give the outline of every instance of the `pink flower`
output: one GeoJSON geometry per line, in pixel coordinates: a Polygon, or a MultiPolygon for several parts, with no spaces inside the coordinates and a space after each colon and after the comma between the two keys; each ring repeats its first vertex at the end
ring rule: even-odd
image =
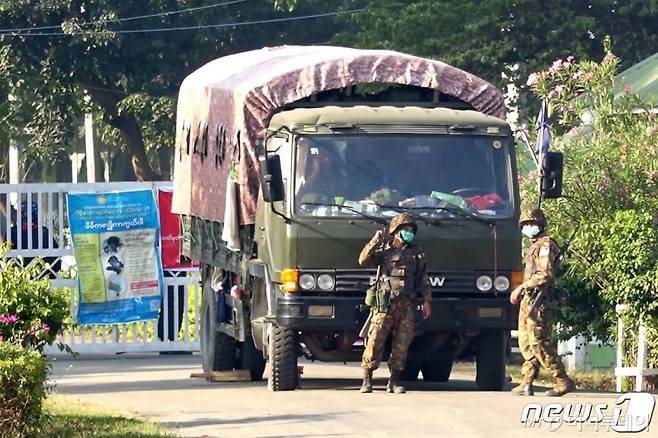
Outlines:
{"type": "Polygon", "coordinates": [[[561,94],[565,91],[565,86],[563,85],[559,85],[555,87],[555,90],[556,94],[560,95],[561,94]]]}
{"type": "Polygon", "coordinates": [[[658,130],[658,125],[651,125],[653,126],[648,126],[646,129],[646,133],[647,135],[651,135],[657,132],[658,130]]]}
{"type": "Polygon", "coordinates": [[[13,324],[17,322],[18,321],[18,317],[15,315],[0,315],[0,323],[11,324],[13,324]]]}
{"type": "Polygon", "coordinates": [[[572,76],[573,79],[578,79],[583,76],[583,74],[582,70],[577,70],[572,76]]]}
{"type": "Polygon", "coordinates": [[[574,56],[570,55],[566,58],[566,60],[569,64],[570,63],[574,61],[575,60],[574,56]]]}
{"type": "Polygon", "coordinates": [[[627,84],[625,84],[623,88],[623,93],[626,97],[627,96],[631,93],[631,86],[627,84]]]}
{"type": "Polygon", "coordinates": [[[49,332],[50,330],[50,326],[48,324],[44,323],[41,327],[45,332],[49,332]]]}
{"type": "Polygon", "coordinates": [[[547,95],[548,98],[551,98],[555,96],[556,94],[556,88],[554,88],[550,90],[549,91],[547,95]]]}
{"type": "Polygon", "coordinates": [[[549,73],[552,75],[558,72],[563,66],[563,62],[561,59],[557,59],[559,60],[554,61],[550,68],[549,69],[549,73]]]}
{"type": "Polygon", "coordinates": [[[3,338],[5,337],[0,335],[0,342],[3,342],[5,338],[3,338]]]}
{"type": "Polygon", "coordinates": [[[607,52],[603,60],[604,63],[612,62],[616,60],[618,58],[611,52],[607,52]]]}
{"type": "Polygon", "coordinates": [[[528,78],[526,83],[527,84],[525,85],[530,87],[535,85],[538,81],[540,77],[540,75],[536,73],[531,73],[528,78]]]}
{"type": "Polygon", "coordinates": [[[585,81],[589,81],[593,79],[594,77],[594,73],[590,72],[583,74],[582,79],[585,81]]]}
{"type": "Polygon", "coordinates": [[[658,178],[658,172],[654,171],[648,171],[646,172],[647,176],[647,179],[651,182],[655,182],[658,178]]]}

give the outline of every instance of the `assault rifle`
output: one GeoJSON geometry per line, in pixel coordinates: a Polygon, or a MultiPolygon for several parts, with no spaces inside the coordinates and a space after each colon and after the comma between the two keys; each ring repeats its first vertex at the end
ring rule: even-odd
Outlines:
{"type": "MultiPolygon", "coordinates": [[[[566,253],[574,238],[579,228],[580,227],[576,227],[566,244],[560,250],[556,258],[556,263],[554,267],[555,274],[557,274],[559,268],[561,264],[565,257],[566,253]]],[[[543,301],[545,292],[543,290],[539,290],[539,291],[533,300],[529,309],[528,314],[531,318],[535,318],[543,301]]]]}

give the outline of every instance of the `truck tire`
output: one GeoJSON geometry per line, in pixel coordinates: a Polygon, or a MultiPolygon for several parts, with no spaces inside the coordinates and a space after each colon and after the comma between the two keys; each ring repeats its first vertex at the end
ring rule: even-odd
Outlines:
{"type": "Polygon", "coordinates": [[[251,381],[261,381],[265,370],[266,362],[262,352],[258,350],[255,346],[250,329],[248,328],[245,334],[245,342],[239,343],[239,358],[238,360],[240,369],[249,369],[251,376],[251,381]]]}
{"type": "Polygon", "coordinates": [[[268,382],[268,387],[273,391],[289,391],[294,390],[297,386],[298,380],[297,357],[297,351],[298,347],[297,336],[293,330],[272,326],[271,331],[268,348],[268,359],[270,362],[270,374],[268,382]]]}
{"type": "Polygon", "coordinates": [[[200,341],[201,347],[202,367],[205,373],[216,371],[225,371],[234,369],[236,365],[237,351],[237,343],[233,338],[217,330],[215,293],[208,287],[204,284],[202,301],[202,311],[200,341]]]}
{"type": "Polygon", "coordinates": [[[418,380],[418,376],[421,368],[421,364],[420,360],[416,359],[412,359],[408,358],[405,367],[402,371],[400,375],[400,379],[404,381],[410,382],[414,382],[418,380]]]}
{"type": "Polygon", "coordinates": [[[449,380],[452,368],[453,362],[452,358],[443,357],[445,358],[440,357],[424,361],[421,368],[423,376],[423,380],[429,382],[446,382],[449,380]]]}
{"type": "Polygon", "coordinates": [[[505,351],[504,330],[482,330],[478,338],[477,345],[478,349],[476,359],[476,381],[479,388],[486,391],[501,391],[505,383],[505,351]]]}

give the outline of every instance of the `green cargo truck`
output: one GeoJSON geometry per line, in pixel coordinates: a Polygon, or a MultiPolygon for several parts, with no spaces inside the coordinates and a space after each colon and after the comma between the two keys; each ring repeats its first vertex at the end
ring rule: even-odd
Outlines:
{"type": "Polygon", "coordinates": [[[201,262],[203,293],[201,321],[201,352],[204,371],[250,369],[253,381],[262,379],[266,361],[270,361],[269,386],[272,390],[294,390],[298,384],[298,358],[338,362],[359,361],[364,347],[359,333],[369,312],[364,305],[365,289],[374,282],[376,271],[358,266],[358,254],[375,231],[401,210],[413,214],[419,224],[418,242],[426,252],[433,311],[430,320],[419,319],[403,377],[408,380],[447,381],[454,360],[473,357],[477,364],[477,384],[484,390],[502,390],[505,379],[505,361],[510,330],[516,326],[516,315],[508,301],[509,291],[521,281],[521,240],[518,225],[520,203],[513,136],[504,116],[503,97],[493,85],[448,65],[395,52],[354,50],[336,47],[284,47],[236,54],[210,63],[188,77],[181,87],[178,114],[174,209],[182,217],[184,255],[201,262]]]}

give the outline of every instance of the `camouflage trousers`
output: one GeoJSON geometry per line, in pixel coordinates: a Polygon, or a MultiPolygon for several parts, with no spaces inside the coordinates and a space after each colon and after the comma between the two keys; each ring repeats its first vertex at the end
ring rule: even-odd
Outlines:
{"type": "Polygon", "coordinates": [[[562,377],[566,375],[564,366],[557,353],[556,345],[551,339],[551,329],[553,321],[553,310],[540,306],[536,316],[532,318],[528,315],[531,305],[530,297],[525,295],[520,305],[518,327],[518,341],[520,350],[524,360],[522,371],[526,384],[531,382],[539,375],[540,365],[547,369],[555,378],[562,377]]]}
{"type": "Polygon", "coordinates": [[[392,346],[388,366],[391,371],[400,371],[404,369],[409,346],[414,336],[414,328],[415,306],[411,299],[405,297],[392,300],[386,312],[377,312],[373,314],[367,336],[366,346],[362,359],[362,368],[369,370],[374,370],[378,368],[382,357],[387,339],[392,333],[392,346]]]}

